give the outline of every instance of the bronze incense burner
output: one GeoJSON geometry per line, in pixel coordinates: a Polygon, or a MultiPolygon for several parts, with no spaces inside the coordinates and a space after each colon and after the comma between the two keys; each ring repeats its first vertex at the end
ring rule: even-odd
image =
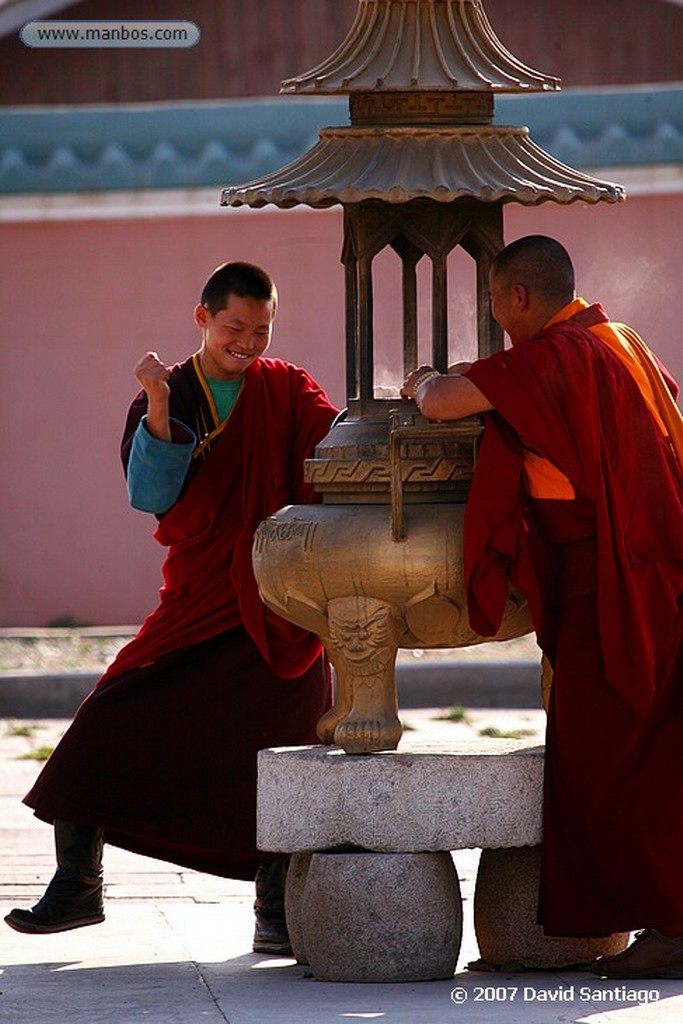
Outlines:
{"type": "MultiPolygon", "coordinates": [[[[399,648],[456,648],[484,642],[469,627],[465,604],[462,547],[464,509],[482,427],[478,419],[449,424],[426,422],[413,404],[382,396],[375,380],[373,260],[389,246],[400,260],[403,321],[402,365],[395,368],[396,385],[418,364],[418,263],[426,257],[431,266],[431,363],[443,373],[458,357],[458,324],[449,322],[449,254],[460,246],[476,264],[477,356],[486,356],[502,348],[503,338],[488,309],[488,275],[491,262],[503,246],[503,205],[512,200],[523,204],[616,201],[624,198],[621,187],[591,178],[557,162],[531,141],[527,128],[493,125],[494,94],[559,89],[559,80],[527,68],[506,51],[492,31],[480,0],[360,0],[355,23],[340,48],[316,69],[282,84],[282,92],[314,95],[349,94],[350,126],[322,129],[316,146],[290,165],[259,180],[223,190],[223,205],[342,206],[344,211],[343,265],[345,269],[347,418],[333,427],[304,469],[323,503],[285,508],[261,524],[254,541],[254,568],[264,602],[278,613],[320,635],[337,673],[336,705],[319,723],[320,738],[355,754],[397,748],[401,735],[395,684],[395,658],[399,648]]],[[[512,589],[497,641],[520,636],[531,630],[527,606],[512,589]]]]}

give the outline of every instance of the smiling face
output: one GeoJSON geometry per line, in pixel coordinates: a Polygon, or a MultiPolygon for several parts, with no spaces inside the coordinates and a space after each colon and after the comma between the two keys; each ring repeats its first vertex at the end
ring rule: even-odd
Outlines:
{"type": "Polygon", "coordinates": [[[234,380],[241,376],[249,366],[265,353],[271,341],[273,320],[275,315],[273,300],[256,299],[229,294],[227,306],[213,314],[203,305],[198,305],[194,312],[195,323],[202,329],[203,338],[198,360],[206,377],[221,380],[234,380]]]}

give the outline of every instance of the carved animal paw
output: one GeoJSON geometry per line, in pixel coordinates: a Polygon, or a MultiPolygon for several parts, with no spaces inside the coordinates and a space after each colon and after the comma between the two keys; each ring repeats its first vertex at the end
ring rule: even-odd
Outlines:
{"type": "Polygon", "coordinates": [[[386,750],[393,750],[397,748],[403,730],[398,718],[393,717],[378,719],[366,719],[354,716],[353,712],[349,716],[339,723],[334,733],[334,743],[342,747],[346,753],[351,754],[371,753],[386,750]]]}

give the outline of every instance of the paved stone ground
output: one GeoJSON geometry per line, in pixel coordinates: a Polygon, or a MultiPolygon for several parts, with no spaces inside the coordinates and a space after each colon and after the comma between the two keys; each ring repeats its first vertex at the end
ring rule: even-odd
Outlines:
{"type": "MultiPolygon", "coordinates": [[[[325,984],[311,980],[304,968],[287,959],[251,953],[253,885],[215,878],[107,847],[105,861],[107,884],[107,920],[103,925],[45,937],[21,936],[0,924],[0,1019],[12,1024],[332,1024],[366,1020],[389,1024],[479,1024],[486,1021],[501,1024],[677,1024],[683,1019],[683,982],[639,982],[626,986],[603,982],[585,973],[505,975],[484,975],[465,971],[466,964],[478,956],[472,921],[472,898],[478,851],[463,851],[455,855],[465,901],[465,935],[455,978],[440,982],[394,985],[325,984]]],[[[16,735],[28,723],[0,721],[0,908],[3,914],[14,905],[28,906],[38,898],[53,870],[52,830],[35,820],[20,801],[40,768],[37,762],[18,758],[39,746],[52,746],[68,723],[60,720],[37,721],[31,736],[16,735]]],[[[540,739],[543,727],[543,711],[478,710],[469,714],[469,722],[434,722],[438,709],[407,710],[402,717],[426,737],[478,735],[479,729],[494,725],[503,731],[531,728],[540,739]]]]}

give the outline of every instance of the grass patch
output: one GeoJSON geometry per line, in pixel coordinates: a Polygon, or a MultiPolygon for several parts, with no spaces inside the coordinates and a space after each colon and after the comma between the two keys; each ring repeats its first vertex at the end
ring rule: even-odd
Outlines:
{"type": "Polygon", "coordinates": [[[44,745],[22,755],[17,759],[22,760],[46,761],[52,753],[55,747],[44,745]]]}
{"type": "Polygon", "coordinates": [[[27,737],[29,738],[33,736],[38,726],[32,723],[22,724],[18,724],[10,722],[7,726],[7,735],[19,737],[27,737]]]}
{"type": "Polygon", "coordinates": [[[434,718],[435,721],[447,721],[459,723],[469,723],[468,710],[461,706],[453,706],[450,709],[434,718]]]}
{"type": "Polygon", "coordinates": [[[525,729],[507,730],[502,730],[495,726],[488,726],[479,730],[479,735],[483,737],[496,738],[507,738],[518,739],[534,735],[534,730],[525,729]]]}
{"type": "Polygon", "coordinates": [[[404,721],[400,721],[404,732],[415,731],[415,726],[414,726],[408,722],[404,721]]]}

